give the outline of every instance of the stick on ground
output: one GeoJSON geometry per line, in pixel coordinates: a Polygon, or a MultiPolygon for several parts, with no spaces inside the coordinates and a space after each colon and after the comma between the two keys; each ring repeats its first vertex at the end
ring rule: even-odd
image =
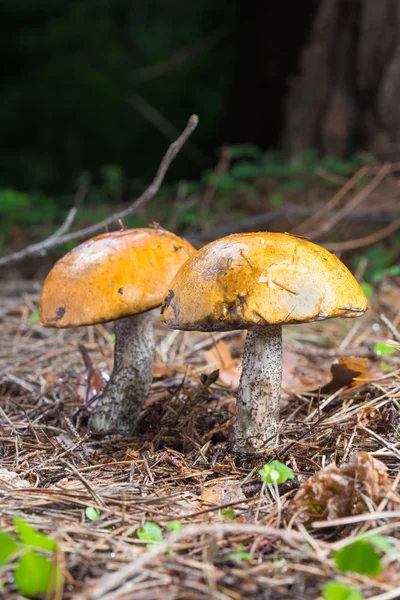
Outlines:
{"type": "Polygon", "coordinates": [[[112,215],[108,218],[101,222],[68,234],[66,230],[71,224],[76,214],[76,210],[72,208],[63,224],[57,232],[41,242],[36,243],[29,246],[24,249],[4,257],[0,258],[0,268],[20,261],[30,256],[46,252],[51,249],[72,241],[80,241],[88,238],[102,231],[108,226],[137,212],[139,208],[143,208],[158,192],[170,165],[192,133],[198,125],[198,115],[192,115],[189,120],[187,125],[182,133],[169,147],[161,162],[155,177],[150,186],[145,190],[141,196],[134,201],[125,209],[112,215]]]}

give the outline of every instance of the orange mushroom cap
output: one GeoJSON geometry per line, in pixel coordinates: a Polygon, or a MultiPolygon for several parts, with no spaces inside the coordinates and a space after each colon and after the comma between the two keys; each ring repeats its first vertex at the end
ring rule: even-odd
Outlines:
{"type": "Polygon", "coordinates": [[[170,328],[207,331],[245,329],[260,325],[298,323],[337,317],[358,317],[367,310],[367,300],[361,288],[353,276],[340,260],[324,248],[305,239],[288,234],[274,233],[246,233],[232,235],[213,242],[202,248],[181,267],[170,284],[169,291],[162,306],[163,320],[170,328]]]}
{"type": "Polygon", "coordinates": [[[187,241],[163,229],[150,229],[142,228],[106,233],[93,238],[81,244],[57,261],[44,283],[42,290],[39,309],[41,324],[47,327],[72,327],[106,322],[148,311],[160,305],[168,285],[178,269],[196,251],[187,241]]]}

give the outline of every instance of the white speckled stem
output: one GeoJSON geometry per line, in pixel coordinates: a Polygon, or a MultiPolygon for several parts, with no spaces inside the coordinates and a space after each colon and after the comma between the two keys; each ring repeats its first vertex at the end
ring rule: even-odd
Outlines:
{"type": "Polygon", "coordinates": [[[243,355],[242,372],[237,397],[237,407],[235,431],[235,450],[242,453],[258,453],[264,448],[276,445],[278,438],[279,411],[282,377],[282,328],[280,324],[252,328],[248,331],[243,355]]]}
{"type": "Polygon", "coordinates": [[[89,427],[94,431],[100,431],[107,432],[114,431],[131,434],[135,431],[140,411],[149,391],[153,379],[155,345],[152,319],[148,312],[115,321],[115,332],[116,336],[113,371],[110,380],[98,400],[89,422],[89,427]]]}

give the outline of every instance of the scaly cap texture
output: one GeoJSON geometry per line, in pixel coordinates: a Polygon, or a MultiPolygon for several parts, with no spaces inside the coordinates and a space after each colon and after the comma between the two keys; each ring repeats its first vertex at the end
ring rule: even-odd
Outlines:
{"type": "Polygon", "coordinates": [[[41,323],[45,326],[58,328],[79,326],[111,321],[150,310],[160,305],[170,282],[178,268],[196,251],[187,241],[163,229],[151,229],[141,228],[107,233],[93,238],[75,248],[57,262],[45,280],[42,290],[39,309],[41,323]]]}
{"type": "Polygon", "coordinates": [[[179,270],[172,281],[162,307],[163,321],[171,328],[187,330],[216,331],[243,329],[268,324],[300,323],[336,317],[358,317],[367,310],[367,300],[361,288],[351,273],[339,259],[324,248],[305,239],[288,234],[274,233],[246,233],[231,235],[206,245],[187,261],[179,270]]]}

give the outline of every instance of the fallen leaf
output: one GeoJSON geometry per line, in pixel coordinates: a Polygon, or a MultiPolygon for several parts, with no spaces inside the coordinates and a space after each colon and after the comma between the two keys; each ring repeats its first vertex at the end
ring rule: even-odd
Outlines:
{"type": "Polygon", "coordinates": [[[245,500],[246,498],[237,480],[224,479],[222,480],[212,481],[209,486],[206,484],[201,487],[201,500],[209,505],[210,503],[215,504],[224,504],[241,500],[245,500]]]}
{"type": "MultiPolygon", "coordinates": [[[[301,485],[295,496],[288,506],[287,510],[289,518],[293,517],[298,521],[307,524],[319,520],[327,520],[369,512],[371,503],[377,505],[384,499],[391,488],[391,482],[389,478],[386,465],[366,452],[361,452],[352,456],[349,462],[338,467],[333,463],[317,473],[301,485]]],[[[394,510],[394,502],[388,502],[387,510],[394,510]]]]}
{"type": "Polygon", "coordinates": [[[155,363],[154,366],[154,373],[153,371],[154,378],[166,378],[173,377],[174,373],[172,369],[167,365],[163,363],[155,363]]]}
{"type": "Polygon", "coordinates": [[[23,479],[16,473],[3,468],[0,468],[0,489],[21,488],[29,488],[30,486],[29,482],[23,479]]]}
{"type": "Polygon", "coordinates": [[[226,344],[221,340],[209,350],[203,352],[206,361],[210,367],[214,368],[216,367],[219,371],[219,380],[225,385],[229,387],[233,390],[237,390],[240,381],[241,371],[241,366],[238,361],[233,359],[226,344]]]}
{"type": "Polygon", "coordinates": [[[371,426],[375,427],[377,423],[381,418],[381,414],[378,409],[369,405],[364,405],[366,406],[361,406],[357,413],[357,426],[361,426],[371,428],[371,426]]]}
{"type": "Polygon", "coordinates": [[[311,391],[321,384],[321,371],[318,365],[303,355],[286,348],[283,349],[282,370],[282,387],[284,390],[301,393],[305,391],[311,391]]]}
{"type": "Polygon", "coordinates": [[[332,364],[331,367],[332,378],[330,382],[321,388],[321,393],[326,394],[331,394],[343,387],[353,387],[361,383],[356,379],[360,377],[364,379],[366,375],[366,371],[368,360],[365,358],[350,356],[351,357],[339,358],[337,363],[332,364]]]}
{"type": "Polygon", "coordinates": [[[87,372],[81,373],[77,376],[76,390],[79,397],[84,401],[89,401],[98,393],[105,387],[110,377],[108,371],[103,369],[101,370],[95,370],[89,377],[87,372]]]}

